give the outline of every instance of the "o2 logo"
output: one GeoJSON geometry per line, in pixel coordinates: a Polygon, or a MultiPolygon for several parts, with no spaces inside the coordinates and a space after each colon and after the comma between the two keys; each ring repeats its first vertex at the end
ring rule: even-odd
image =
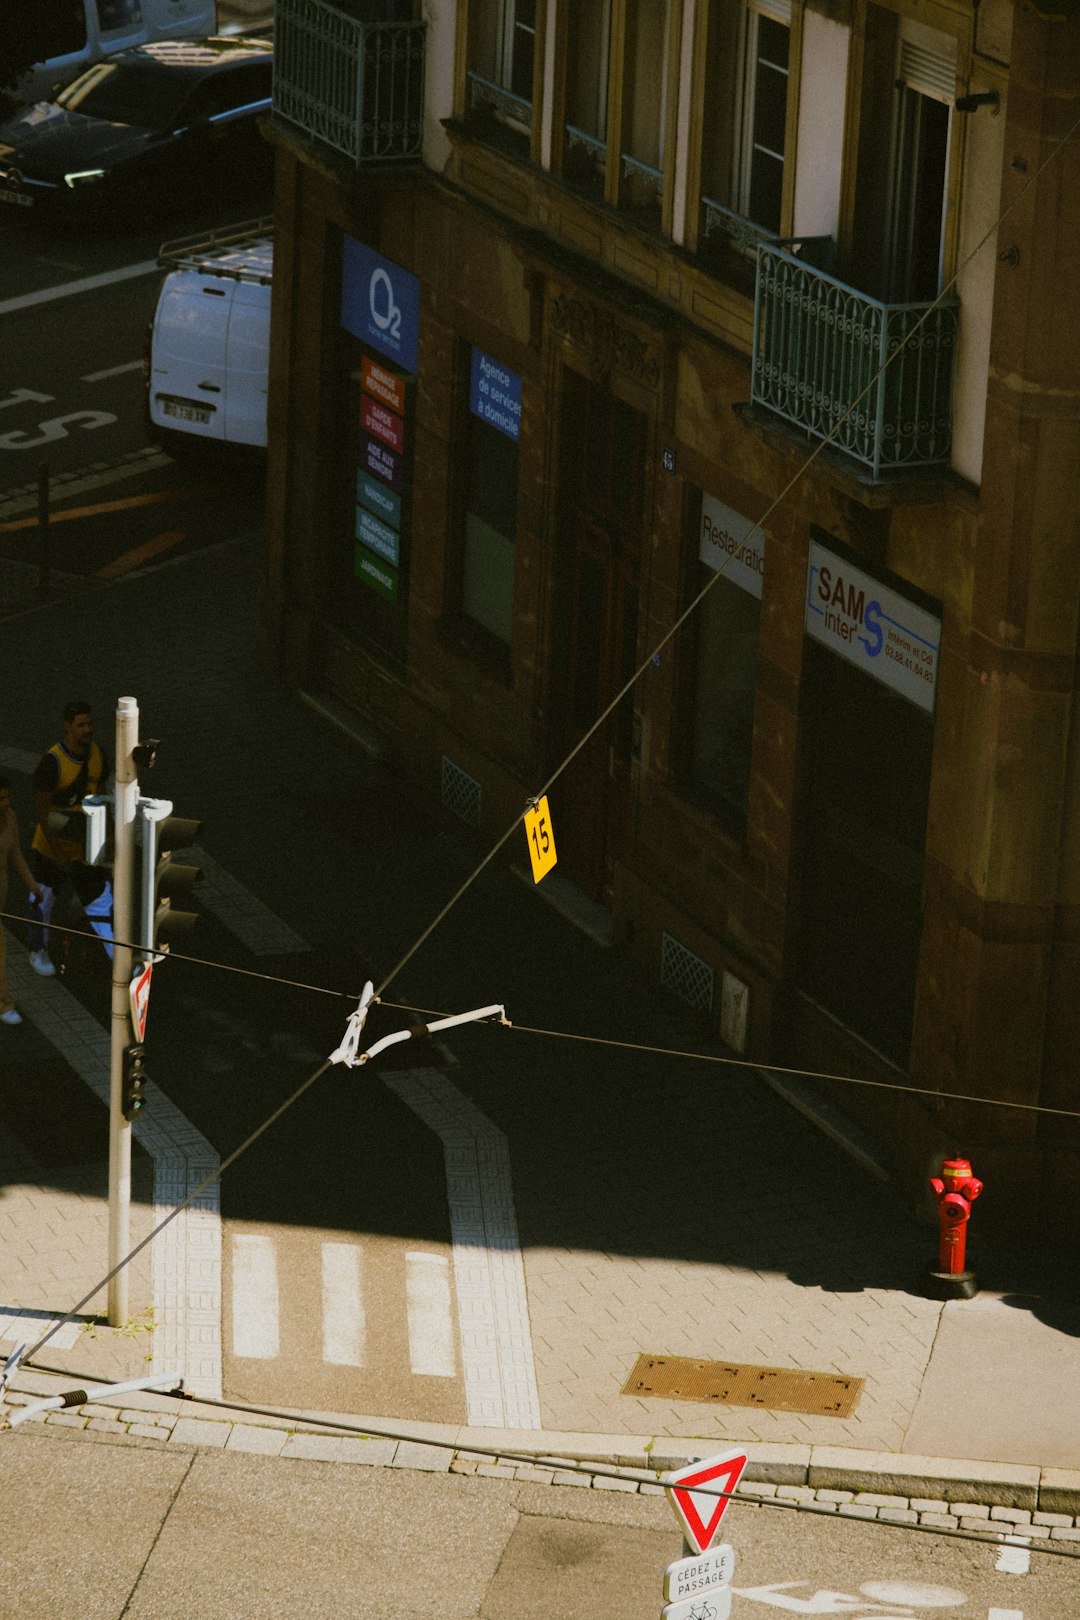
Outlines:
{"type": "Polygon", "coordinates": [[[369,310],[376,327],[394,341],[399,343],[401,334],[402,312],[395,300],[392,280],[385,269],[378,267],[372,273],[369,285],[369,310]]]}
{"type": "Polygon", "coordinates": [[[373,348],[408,373],[415,374],[417,369],[420,320],[421,286],[419,279],[405,268],[382,256],[371,247],[346,234],[343,241],[341,325],[362,343],[373,348]]]}

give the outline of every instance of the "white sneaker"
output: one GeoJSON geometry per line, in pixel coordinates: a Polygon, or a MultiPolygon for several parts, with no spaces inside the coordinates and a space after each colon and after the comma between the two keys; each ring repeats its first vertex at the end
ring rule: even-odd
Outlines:
{"type": "Polygon", "coordinates": [[[15,1008],[10,1008],[0,1014],[0,1022],[10,1025],[18,1025],[23,1022],[22,1017],[15,1008]]]}
{"type": "Polygon", "coordinates": [[[30,953],[30,962],[35,972],[42,976],[55,976],[56,969],[47,952],[43,949],[30,953]]]}

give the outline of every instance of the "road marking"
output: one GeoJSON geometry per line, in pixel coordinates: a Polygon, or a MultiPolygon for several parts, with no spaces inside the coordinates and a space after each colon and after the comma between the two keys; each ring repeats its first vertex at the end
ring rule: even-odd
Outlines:
{"type": "MultiPolygon", "coordinates": [[[[37,1314],[29,1310],[0,1305],[0,1341],[12,1340],[30,1345],[46,1333],[60,1318],[60,1312],[37,1314]]],[[[76,1344],[87,1319],[83,1317],[65,1323],[59,1327],[48,1341],[55,1350],[69,1350],[76,1344]]]]}
{"type": "Polygon", "coordinates": [[[14,390],[0,400],[0,410],[10,405],[27,402],[40,403],[52,403],[56,396],[45,395],[28,389],[20,388],[14,390]]]}
{"type": "Polygon", "coordinates": [[[105,580],[119,578],[157,556],[176,547],[186,539],[186,531],[171,530],[165,531],[140,545],[120,555],[96,572],[95,578],[105,580]]]}
{"type": "Polygon", "coordinates": [[[997,1571],[1019,1575],[1025,1575],[1029,1573],[1030,1567],[1030,1550],[1027,1545],[1004,1545],[997,1560],[995,1567],[997,1571]]]}
{"type": "Polygon", "coordinates": [[[116,269],[9,299],[0,303],[0,316],[26,309],[67,297],[81,294],[110,286],[117,282],[142,277],[160,270],[156,259],[116,269]]]}
{"type": "MultiPolygon", "coordinates": [[[[49,518],[50,525],[78,519],[109,514],[207,493],[206,489],[178,489],[152,492],[93,505],[56,512],[50,511],[49,518]]],[[[0,535],[37,527],[39,519],[35,516],[0,524],[0,535]]]]}
{"type": "Polygon", "coordinates": [[[266,1236],[251,1234],[234,1234],[232,1238],[232,1284],[233,1352],[237,1357],[253,1359],[272,1359],[278,1355],[280,1346],[279,1325],[279,1296],[276,1256],[272,1240],[266,1236]]]}
{"type": "Polygon", "coordinates": [[[425,1251],[406,1252],[406,1300],[411,1372],[421,1375],[454,1377],[457,1371],[454,1344],[448,1259],[425,1251]]]}
{"type": "Polygon", "coordinates": [[[1023,1610],[1005,1609],[995,1607],[988,1610],[987,1620],[1024,1620],[1023,1610]]]}
{"type": "MultiPolygon", "coordinates": [[[[214,1182],[177,1216],[176,1210],[218,1165],[218,1157],[213,1147],[151,1080],[147,1086],[147,1106],[132,1123],[132,1135],[153,1161],[154,1224],[174,1216],[151,1248],[155,1326],[150,1372],[167,1372],[182,1368],[188,1388],[221,1397],[219,1190],[214,1182]]],[[[8,933],[8,976],[12,993],[21,1010],[108,1108],[110,1097],[110,1049],[108,1033],[58,978],[42,979],[31,969],[23,941],[8,933]]],[[[16,769],[21,752],[10,748],[0,755],[8,769],[16,769]]]]}
{"type": "Polygon", "coordinates": [[[140,358],[126,363],[82,376],[79,380],[84,383],[92,383],[108,379],[142,369],[143,362],[140,358]]]}
{"type": "Polygon", "coordinates": [[[514,1208],[509,1147],[505,1136],[451,1081],[434,1068],[382,1073],[381,1078],[442,1141],[450,1218],[458,1324],[468,1423],[472,1426],[539,1429],[541,1424],[524,1270],[514,1208]]]}
{"type": "Polygon", "coordinates": [[[364,1368],[366,1353],[366,1319],[361,1289],[363,1255],[359,1245],[339,1242],[323,1242],[322,1249],[323,1359],[330,1364],[364,1368]]]}
{"type": "MultiPolygon", "coordinates": [[[[66,499],[165,467],[173,467],[173,460],[163,452],[147,448],[103,466],[99,464],[77,472],[61,474],[51,481],[50,489],[53,499],[66,499]]],[[[36,482],[0,494],[0,511],[6,517],[13,517],[22,512],[35,512],[38,504],[38,487],[36,482]]]]}

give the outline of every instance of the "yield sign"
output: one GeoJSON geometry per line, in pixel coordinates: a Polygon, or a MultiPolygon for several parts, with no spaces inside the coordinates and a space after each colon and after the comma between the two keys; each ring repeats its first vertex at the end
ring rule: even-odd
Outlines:
{"type": "Polygon", "coordinates": [[[744,1452],[736,1450],[689,1464],[680,1469],[665,1473],[662,1479],[668,1498],[683,1528],[687,1540],[697,1554],[706,1552],[715,1539],[729,1500],[728,1493],[733,1493],[747,1465],[747,1457],[744,1452]]]}
{"type": "Polygon", "coordinates": [[[141,1044],[144,1039],[153,962],[147,962],[140,973],[133,978],[129,986],[129,995],[133,1028],[136,1041],[141,1044]]]}

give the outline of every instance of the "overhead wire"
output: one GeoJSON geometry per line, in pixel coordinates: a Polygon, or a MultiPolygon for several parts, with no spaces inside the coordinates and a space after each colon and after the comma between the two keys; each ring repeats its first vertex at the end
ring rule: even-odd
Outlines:
{"type": "MultiPolygon", "coordinates": [[[[288,1110],[331,1065],[329,1058],[303,1081],[285,1101],[209,1175],[195,1192],[190,1194],[112,1269],[107,1277],[47,1331],[27,1354],[26,1359],[40,1351],[64,1322],[71,1320],[94,1296],[202,1192],[215,1183],[248,1148],[288,1110]]],[[[694,597],[594,721],[527,803],[534,804],[548,792],[651,666],[655,658],[668,644],[714,588],[729,562],[729,557],[694,597]]],[[[1000,212],[907,334],[908,342],[950,293],[964,271],[1080,128],[1079,115],[1031,175],[1020,187],[1016,195],[1000,212]]],[[[516,816],[474,869],[375,988],[372,1000],[381,1001],[381,991],[395,980],[518,829],[521,818],[516,816]]],[[[902,350],[898,349],[884,360],[849,406],[801,463],[748,532],[745,539],[763,530],[764,525],[822,453],[829,447],[844,424],[902,350]]],[[[883,1082],[858,1081],[868,1085],[888,1084],[883,1082]]],[[[100,936],[92,932],[89,937],[100,942],[100,936]]],[[[58,931],[75,932],[79,930],[64,930],[50,922],[58,931]]],[[[998,1100],[971,1098],[977,1102],[998,1100]]],[[[12,913],[2,912],[0,916],[11,917],[12,913]]],[[[250,970],[225,969],[244,973],[250,970]]],[[[263,977],[254,972],[251,977],[263,977]]]]}
{"type": "MultiPolygon", "coordinates": [[[[722,1067],[777,1074],[802,1079],[877,1089],[926,1097],[933,1100],[962,1102],[1080,1121],[1080,1109],[1061,1108],[1022,1100],[995,1098],[889,1080],[874,1079],[699,1050],[670,1047],[581,1032],[533,1026],[503,1018],[501,1026],[523,1034],[619,1049],[654,1056],[713,1064],[722,1067]]],[[[115,939],[111,942],[126,946],[134,952],[160,961],[166,958],[330,997],[349,1003],[357,1001],[357,994],[288,977],[244,968],[169,948],[168,952],[146,950],[142,945],[115,939]]],[[[372,999],[384,1008],[418,1015],[421,1019],[447,1017],[445,1012],[377,997],[372,999]]],[[[48,929],[101,946],[103,937],[92,931],[49,922],[48,929]]],[[[0,920],[24,922],[24,916],[0,909],[0,920]]]]}

